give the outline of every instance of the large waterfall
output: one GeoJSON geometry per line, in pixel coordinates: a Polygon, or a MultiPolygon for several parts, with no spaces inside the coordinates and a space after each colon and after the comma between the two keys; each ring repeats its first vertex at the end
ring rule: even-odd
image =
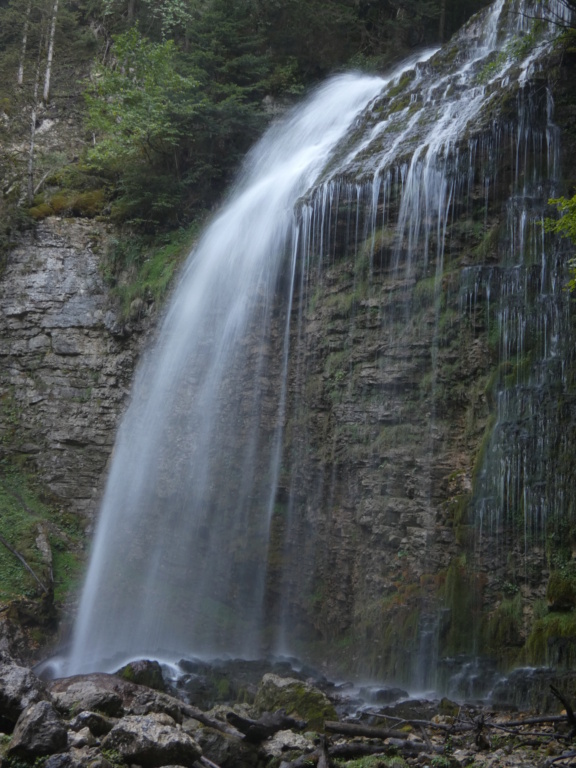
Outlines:
{"type": "MultiPolygon", "coordinates": [[[[569,310],[557,254],[542,229],[546,201],[555,191],[559,149],[552,96],[539,64],[550,51],[556,27],[531,17],[565,12],[564,4],[498,0],[441,50],[424,52],[385,77],[337,76],[269,132],[247,158],[244,172],[187,263],[154,347],[142,364],[117,441],[80,607],[67,671],[108,670],[139,654],[167,658],[225,652],[253,657],[267,650],[303,650],[312,643],[352,649],[350,660],[357,670],[427,683],[441,643],[455,651],[474,650],[474,619],[459,638],[456,623],[441,627],[446,605],[456,598],[464,548],[478,556],[495,543],[503,552],[498,578],[505,579],[510,556],[526,554],[529,538],[545,536],[548,517],[566,505],[566,481],[550,474],[564,447],[557,445],[558,408],[545,399],[565,388],[569,310]]],[[[470,611],[477,582],[472,578],[460,609],[470,611]]]]}

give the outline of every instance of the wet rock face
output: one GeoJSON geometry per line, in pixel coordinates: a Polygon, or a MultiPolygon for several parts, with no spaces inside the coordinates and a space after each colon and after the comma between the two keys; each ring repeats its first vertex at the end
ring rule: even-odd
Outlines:
{"type": "Polygon", "coordinates": [[[29,458],[44,483],[58,500],[74,512],[91,513],[114,439],[119,417],[127,397],[137,355],[137,336],[121,324],[113,309],[101,274],[98,250],[103,233],[94,222],[48,219],[26,234],[9,256],[0,279],[0,437],[4,451],[29,458]]]}

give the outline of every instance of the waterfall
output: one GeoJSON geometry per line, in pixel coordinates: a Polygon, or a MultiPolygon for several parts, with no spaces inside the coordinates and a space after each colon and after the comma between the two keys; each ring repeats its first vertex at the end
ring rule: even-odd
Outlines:
{"type": "Polygon", "coordinates": [[[442,49],[416,55],[386,77],[337,76],[269,132],[247,157],[242,175],[186,264],[154,346],[140,366],[129,407],[119,431],[66,671],[111,670],[138,654],[166,658],[223,653],[254,656],[268,649],[297,651],[315,643],[350,656],[348,665],[365,674],[384,674],[422,686],[432,684],[440,646],[473,645],[474,616],[457,642],[454,626],[440,637],[449,586],[439,601],[433,573],[444,572],[446,585],[452,584],[466,529],[474,528],[478,552],[485,550],[487,530],[496,533],[522,510],[522,535],[545,530],[546,515],[566,490],[561,482],[541,485],[556,451],[558,415],[538,414],[539,397],[557,373],[569,311],[562,289],[560,261],[539,226],[557,174],[559,145],[550,90],[530,87],[557,31],[552,24],[529,25],[535,14],[558,14],[561,4],[497,0],[442,49]],[[482,393],[497,354],[499,376],[517,377],[495,390],[493,411],[482,393]],[[467,382],[476,399],[454,384],[459,366],[479,379],[467,382]],[[465,444],[483,447],[474,469],[461,459],[465,444]],[[531,412],[530,440],[516,440],[521,413],[531,412]],[[470,424],[458,438],[449,411],[470,424]],[[504,153],[514,161],[502,168],[504,153]],[[505,187],[507,204],[498,209],[505,187]]]}
{"type": "Polygon", "coordinates": [[[247,158],[244,171],[223,210],[210,225],[189,260],[160,331],[158,342],[139,370],[130,406],[119,432],[80,607],[69,668],[73,672],[105,668],[138,654],[168,655],[222,651],[246,654],[258,652],[269,523],[279,465],[283,402],[282,361],[269,361],[273,317],[281,267],[290,272],[290,256],[299,238],[293,210],[297,199],[313,185],[335,146],[367,103],[381,90],[384,82],[378,78],[347,75],[333,80],[279,126],[274,126],[247,158]]]}

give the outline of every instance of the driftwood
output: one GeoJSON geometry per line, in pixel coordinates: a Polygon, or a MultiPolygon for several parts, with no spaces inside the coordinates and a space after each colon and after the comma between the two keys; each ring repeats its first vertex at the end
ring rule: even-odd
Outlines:
{"type": "Polygon", "coordinates": [[[227,713],[227,721],[235,728],[243,734],[246,741],[252,743],[259,743],[265,740],[281,730],[301,730],[306,726],[306,722],[297,720],[286,715],[285,710],[279,710],[274,713],[264,713],[259,720],[254,720],[240,716],[236,713],[232,712],[227,713]]]}
{"type": "Polygon", "coordinates": [[[330,732],[353,737],[362,737],[378,739],[398,738],[402,739],[406,737],[406,732],[390,730],[377,727],[369,726],[358,723],[351,723],[331,721],[325,721],[324,726],[325,730],[330,732]]]}
{"type": "Polygon", "coordinates": [[[243,734],[236,729],[221,721],[209,717],[201,710],[189,704],[185,704],[180,708],[183,714],[192,719],[196,720],[206,726],[236,738],[241,739],[243,738],[243,734]]]}
{"type": "Polygon", "coordinates": [[[207,758],[201,755],[200,759],[200,763],[207,768],[219,768],[221,767],[207,758]]]}
{"type": "Polygon", "coordinates": [[[340,744],[329,748],[328,753],[331,758],[345,758],[349,759],[353,758],[379,754],[386,755],[391,753],[395,754],[399,751],[406,755],[414,755],[423,752],[431,752],[435,754],[444,754],[444,748],[439,746],[430,748],[425,742],[415,742],[404,739],[400,739],[390,738],[386,744],[375,745],[358,742],[352,742],[345,744],[340,744]]]}
{"type": "Polygon", "coordinates": [[[456,730],[461,731],[470,731],[475,730],[475,726],[471,724],[459,721],[449,724],[417,719],[409,719],[397,717],[389,715],[382,715],[383,719],[388,720],[392,720],[399,724],[406,724],[414,726],[428,728],[452,733],[456,730]]]}
{"type": "Polygon", "coordinates": [[[327,737],[323,736],[320,743],[319,752],[319,760],[318,758],[317,768],[329,768],[329,762],[327,749],[326,738],[327,737]]]}

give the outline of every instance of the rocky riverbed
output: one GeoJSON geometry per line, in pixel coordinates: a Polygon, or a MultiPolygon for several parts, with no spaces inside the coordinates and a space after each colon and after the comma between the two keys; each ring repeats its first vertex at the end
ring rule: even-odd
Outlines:
{"type": "Polygon", "coordinates": [[[180,765],[189,768],[292,768],[303,766],[364,768],[416,766],[455,768],[459,766],[534,767],[576,765],[576,751],[572,742],[576,725],[569,701],[565,713],[501,712],[485,704],[460,704],[447,699],[429,700],[414,698],[401,689],[374,685],[361,688],[348,684],[336,684],[291,660],[256,662],[237,660],[209,663],[190,658],[173,665],[161,665],[156,661],[134,661],[112,674],[97,673],[45,681],[4,652],[0,656],[0,736],[2,768],[83,768],[160,767],[180,765]]]}

